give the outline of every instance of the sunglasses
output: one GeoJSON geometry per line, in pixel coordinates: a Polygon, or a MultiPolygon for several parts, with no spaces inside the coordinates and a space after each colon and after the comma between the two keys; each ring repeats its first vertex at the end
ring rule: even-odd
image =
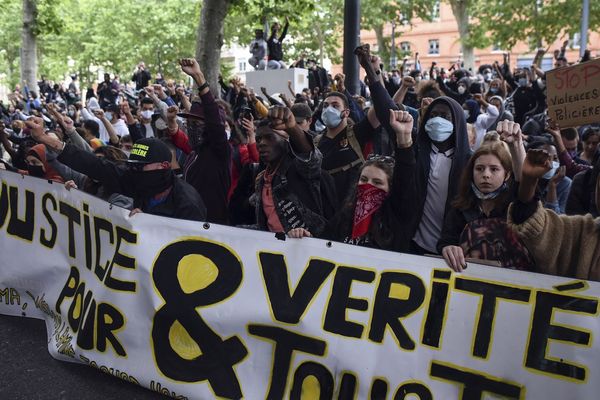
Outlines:
{"type": "Polygon", "coordinates": [[[365,161],[374,163],[375,162],[382,162],[388,164],[393,164],[395,163],[395,159],[393,157],[389,156],[374,154],[370,154],[367,159],[368,160],[365,161]]]}

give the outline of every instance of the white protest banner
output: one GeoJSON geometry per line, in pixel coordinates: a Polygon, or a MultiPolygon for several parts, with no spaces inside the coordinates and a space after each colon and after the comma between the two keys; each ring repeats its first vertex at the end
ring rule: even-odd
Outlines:
{"type": "Polygon", "coordinates": [[[546,72],[548,116],[554,120],[561,128],[574,127],[587,124],[600,122],[600,58],[587,62],[568,67],[559,68],[546,72]]]}
{"type": "Polygon", "coordinates": [[[600,322],[598,318],[600,284],[475,265],[460,274],[451,273],[442,260],[393,253],[313,239],[277,240],[273,234],[138,214],[129,219],[127,212],[78,191],[67,192],[61,185],[1,171],[0,212],[0,313],[45,319],[50,332],[49,351],[57,359],[88,364],[126,380],[180,399],[243,398],[429,399],[544,398],[592,399],[600,392],[600,322]]]}

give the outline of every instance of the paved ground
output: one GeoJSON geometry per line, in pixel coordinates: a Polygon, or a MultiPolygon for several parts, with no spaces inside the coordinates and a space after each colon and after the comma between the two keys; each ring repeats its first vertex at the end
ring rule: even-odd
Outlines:
{"type": "Polygon", "coordinates": [[[57,361],[50,356],[47,349],[46,329],[43,320],[0,315],[0,400],[33,400],[37,399],[50,400],[58,399],[63,400],[79,399],[106,400],[139,400],[143,399],[154,400],[165,400],[167,397],[103,373],[86,365],[57,361]]]}

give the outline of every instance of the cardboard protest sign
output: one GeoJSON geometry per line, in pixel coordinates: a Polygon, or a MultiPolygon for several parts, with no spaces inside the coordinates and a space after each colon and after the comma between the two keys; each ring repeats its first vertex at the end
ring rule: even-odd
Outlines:
{"type": "Polygon", "coordinates": [[[593,399],[600,393],[600,283],[568,279],[471,264],[463,274],[452,273],[443,260],[382,251],[309,238],[281,241],[269,233],[140,214],[136,216],[77,190],[67,192],[62,185],[0,170],[0,313],[46,320],[51,355],[61,360],[83,363],[120,378],[179,399],[245,398],[294,399],[485,399],[593,399]]]}
{"type": "Polygon", "coordinates": [[[600,122],[600,58],[573,66],[556,69],[546,72],[548,116],[554,120],[561,128],[574,127],[587,124],[600,122]]]}

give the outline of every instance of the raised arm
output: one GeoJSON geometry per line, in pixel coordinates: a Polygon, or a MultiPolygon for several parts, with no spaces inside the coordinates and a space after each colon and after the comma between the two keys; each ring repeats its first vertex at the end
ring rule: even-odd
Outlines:
{"type": "Polygon", "coordinates": [[[496,129],[497,133],[501,136],[502,140],[508,144],[509,149],[512,159],[512,164],[515,181],[521,182],[522,176],[522,167],[525,160],[526,154],[525,148],[523,142],[523,137],[519,123],[507,120],[499,122],[496,129]]]}
{"type": "Polygon", "coordinates": [[[311,153],[314,149],[314,145],[309,139],[307,135],[297,124],[293,114],[289,108],[281,106],[275,106],[269,109],[268,117],[271,121],[271,128],[278,130],[284,130],[289,136],[290,143],[296,153],[311,153]]]}
{"type": "Polygon", "coordinates": [[[201,100],[205,118],[205,132],[207,142],[215,149],[222,151],[228,151],[228,145],[224,122],[220,116],[219,107],[211,93],[208,85],[197,61],[191,58],[189,59],[181,59],[180,64],[182,71],[192,77],[197,86],[201,100]]]}
{"type": "Polygon", "coordinates": [[[107,119],[103,110],[98,108],[94,113],[104,126],[108,134],[110,144],[114,146],[118,146],[120,140],[111,122],[107,119]]]}

